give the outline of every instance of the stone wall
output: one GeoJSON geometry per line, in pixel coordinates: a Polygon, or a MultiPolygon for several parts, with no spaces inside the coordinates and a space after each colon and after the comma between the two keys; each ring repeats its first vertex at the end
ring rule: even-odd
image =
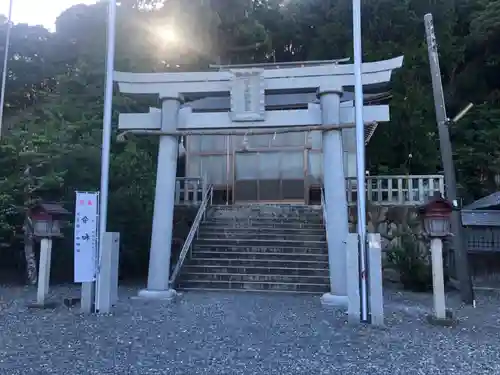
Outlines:
{"type": "MultiPolygon", "coordinates": [[[[371,233],[380,233],[382,240],[383,259],[384,269],[384,276],[386,280],[395,281],[399,281],[400,277],[396,269],[389,264],[387,258],[387,252],[391,247],[401,245],[401,237],[403,233],[408,232],[413,233],[418,241],[418,246],[422,254],[428,253],[429,246],[428,242],[425,238],[422,225],[418,215],[418,207],[378,206],[369,205],[367,208],[367,230],[371,233]]],[[[478,286],[482,285],[500,287],[500,253],[468,253],[469,264],[474,285],[478,286]]],[[[448,264],[448,269],[444,271],[451,276],[455,275],[453,258],[453,254],[448,255],[446,243],[445,244],[444,253],[445,259],[445,265],[448,264]]],[[[349,208],[349,218],[350,232],[356,233],[357,212],[355,207],[349,208]]]]}
{"type": "MultiPolygon", "coordinates": [[[[367,205],[367,231],[370,233],[380,233],[382,238],[382,250],[387,250],[393,245],[400,245],[401,235],[407,231],[411,231],[419,238],[423,238],[423,229],[418,216],[417,208],[413,207],[387,206],[381,206],[367,205]]],[[[357,217],[357,212],[356,207],[349,207],[349,227],[351,233],[356,233],[357,217]]]]}
{"type": "MultiPolygon", "coordinates": [[[[430,275],[428,271],[430,263],[429,248],[416,207],[388,206],[367,205],[367,232],[372,233],[380,233],[382,242],[382,259],[384,280],[394,282],[400,282],[416,291],[427,289],[430,275]],[[389,250],[399,248],[399,252],[391,257],[389,250]],[[414,272],[412,264],[418,264],[417,268],[414,272]]],[[[349,222],[350,232],[356,233],[357,217],[356,207],[349,207],[349,222]]]]}

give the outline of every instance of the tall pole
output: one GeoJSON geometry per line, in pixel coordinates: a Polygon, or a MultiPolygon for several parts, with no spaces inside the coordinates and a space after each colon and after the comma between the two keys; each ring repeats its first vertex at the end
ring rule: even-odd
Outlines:
{"type": "MultiPolygon", "coordinates": [[[[440,145],[441,156],[445,180],[445,187],[447,198],[456,204],[457,201],[456,178],[451,144],[448,125],[450,121],[447,116],[440,69],[437,43],[434,28],[432,14],[425,14],[424,19],[429,58],[436,115],[440,145]]],[[[464,241],[461,218],[461,214],[459,210],[454,210],[451,217],[451,229],[453,234],[452,241],[456,262],[456,269],[460,287],[461,296],[463,301],[468,304],[474,304],[474,296],[472,284],[469,271],[467,253],[464,245],[464,241]]]]}
{"type": "Polygon", "coordinates": [[[361,6],[361,0],[353,0],[353,35],[354,57],[355,95],[355,112],[356,158],[357,190],[357,227],[359,244],[360,274],[361,321],[368,322],[368,288],[367,277],[368,273],[367,266],[366,239],[366,207],[365,184],[365,152],[364,131],[363,108],[362,62],[361,6]]]}
{"type": "MultiPolygon", "coordinates": [[[[115,50],[116,16],[116,0],[108,0],[107,43],[106,73],[105,78],[104,112],[103,119],[102,149],[101,164],[100,199],[99,228],[99,244],[98,265],[100,266],[101,260],[102,248],[104,244],[104,235],[107,229],[108,196],[110,152],[112,111],[113,87],[113,77],[115,50]]],[[[99,310],[98,302],[100,299],[96,295],[96,310],[99,310]]]]}
{"type": "Polygon", "coordinates": [[[5,46],[3,62],[2,75],[2,79],[0,93],[0,139],[2,134],[3,116],[4,109],[5,103],[6,85],[7,81],[7,71],[9,55],[10,40],[11,36],[12,24],[12,18],[13,0],[10,0],[9,4],[9,8],[7,22],[7,28],[5,42],[5,46]]]}

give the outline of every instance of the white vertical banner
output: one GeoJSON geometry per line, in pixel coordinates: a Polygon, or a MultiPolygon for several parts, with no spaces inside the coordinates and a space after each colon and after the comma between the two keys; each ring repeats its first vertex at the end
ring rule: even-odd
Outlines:
{"type": "Polygon", "coordinates": [[[98,239],[99,213],[99,192],[76,192],[75,222],[74,237],[74,282],[79,283],[96,281],[98,239]]]}

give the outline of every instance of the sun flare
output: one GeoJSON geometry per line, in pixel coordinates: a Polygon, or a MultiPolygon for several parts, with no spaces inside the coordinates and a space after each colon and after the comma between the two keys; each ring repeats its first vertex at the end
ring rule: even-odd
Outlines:
{"type": "Polygon", "coordinates": [[[178,44],[180,40],[179,41],[179,36],[177,32],[171,27],[164,27],[158,29],[158,36],[165,42],[169,44],[178,44]]]}

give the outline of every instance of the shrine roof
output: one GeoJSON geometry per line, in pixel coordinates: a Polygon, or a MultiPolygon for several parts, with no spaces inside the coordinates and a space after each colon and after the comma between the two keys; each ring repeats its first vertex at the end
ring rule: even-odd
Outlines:
{"type": "Polygon", "coordinates": [[[496,192],[484,197],[479,199],[472,203],[468,205],[463,207],[464,210],[486,210],[490,209],[496,210],[500,208],[500,192],[496,192]]]}

